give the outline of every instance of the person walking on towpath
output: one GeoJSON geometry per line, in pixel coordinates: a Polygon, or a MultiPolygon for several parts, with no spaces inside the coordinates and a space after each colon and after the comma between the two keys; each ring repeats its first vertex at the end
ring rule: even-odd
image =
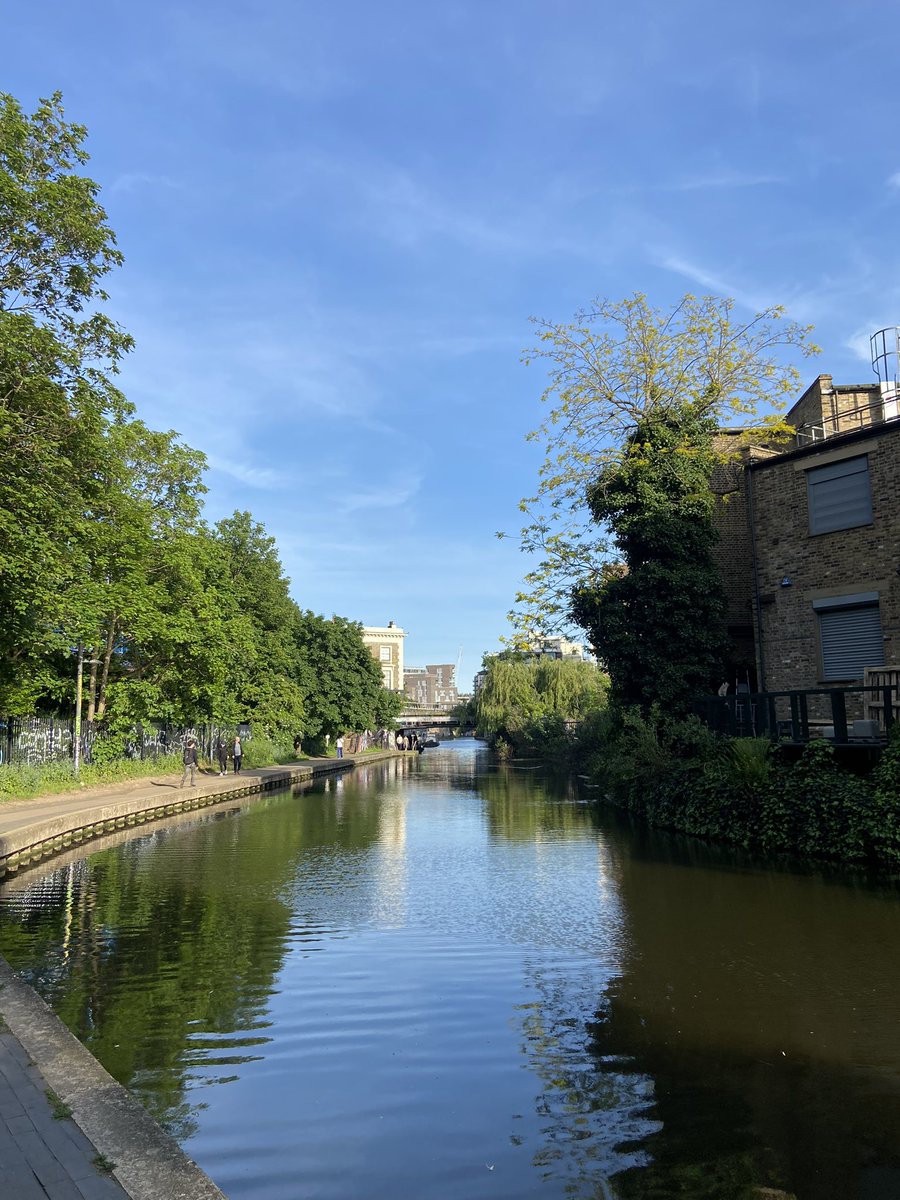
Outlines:
{"type": "Polygon", "coordinates": [[[343,737],[339,735],[336,740],[336,750],[338,759],[343,758],[343,752],[344,744],[343,737]]]}
{"type": "Polygon", "coordinates": [[[179,787],[184,788],[189,769],[191,777],[191,787],[196,786],[196,773],[198,765],[197,745],[195,738],[189,738],[184,748],[183,755],[183,773],[179,787]]]}
{"type": "Polygon", "coordinates": [[[232,750],[232,754],[234,766],[234,773],[239,775],[241,768],[243,753],[242,745],[240,737],[236,735],[233,742],[232,750]]]}
{"type": "Polygon", "coordinates": [[[217,741],[216,748],[219,770],[219,776],[225,776],[227,772],[228,746],[223,734],[220,734],[217,741]]]}

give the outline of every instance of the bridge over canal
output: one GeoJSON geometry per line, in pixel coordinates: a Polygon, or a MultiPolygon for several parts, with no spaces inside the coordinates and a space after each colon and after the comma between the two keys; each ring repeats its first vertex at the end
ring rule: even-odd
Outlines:
{"type": "Polygon", "coordinates": [[[448,730],[452,728],[460,728],[460,722],[451,712],[444,708],[428,708],[409,706],[396,720],[397,729],[425,729],[448,730]]]}

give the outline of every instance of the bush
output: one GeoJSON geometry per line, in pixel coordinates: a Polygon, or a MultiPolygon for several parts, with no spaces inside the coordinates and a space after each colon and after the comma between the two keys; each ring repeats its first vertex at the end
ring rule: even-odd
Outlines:
{"type": "Polygon", "coordinates": [[[872,775],[872,822],[870,851],[873,857],[887,863],[900,863],[900,727],[895,726],[891,739],[872,775]]]}
{"type": "Polygon", "coordinates": [[[256,735],[242,742],[244,752],[243,767],[260,767],[269,766],[275,763],[294,761],[294,754],[292,740],[286,740],[282,743],[264,735],[256,735]]]}
{"type": "Polygon", "coordinates": [[[772,744],[768,739],[755,737],[734,738],[728,746],[727,765],[727,776],[732,786],[738,789],[756,794],[761,792],[769,783],[772,772],[772,744]]]}
{"type": "Polygon", "coordinates": [[[759,819],[758,842],[763,850],[793,853],[806,857],[838,859],[848,862],[862,862],[870,852],[872,825],[871,782],[841,769],[835,759],[833,747],[825,740],[809,743],[796,763],[776,771],[769,787],[763,792],[759,819]]]}

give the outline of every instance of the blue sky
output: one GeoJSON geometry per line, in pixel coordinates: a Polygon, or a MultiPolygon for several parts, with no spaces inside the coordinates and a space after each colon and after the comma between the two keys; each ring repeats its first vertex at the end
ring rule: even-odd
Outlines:
{"type": "Polygon", "coordinates": [[[809,380],[820,370],[843,382],[869,381],[868,333],[900,321],[900,154],[893,47],[900,43],[900,7],[866,0],[762,0],[741,7],[714,0],[566,0],[333,1],[273,0],[133,4],[100,0],[81,5],[48,0],[38,6],[4,4],[4,84],[28,108],[59,87],[70,118],[89,126],[90,165],[127,262],[110,282],[110,311],[138,340],[120,382],[150,425],[176,429],[209,457],[207,517],[249,508],[277,540],[294,596],[304,608],[408,629],[407,664],[462,660],[460,685],[466,687],[485,650],[496,648],[527,560],[494,533],[519,527],[518,500],[533,490],[541,450],[523,439],[541,420],[542,367],[521,365],[532,316],[564,321],[595,295],[619,298],[641,290],[663,308],[687,291],[733,295],[740,316],[777,302],[815,329],[824,354],[801,368],[809,380]]]}

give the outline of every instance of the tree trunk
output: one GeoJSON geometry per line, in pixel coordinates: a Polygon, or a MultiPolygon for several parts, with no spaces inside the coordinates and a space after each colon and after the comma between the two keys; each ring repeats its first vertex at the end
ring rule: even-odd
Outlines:
{"type": "Polygon", "coordinates": [[[97,719],[102,720],[105,714],[108,678],[111,659],[115,644],[116,624],[116,619],[112,618],[109,625],[107,640],[102,665],[102,673],[100,687],[99,701],[97,711],[97,719]]]}
{"type": "Polygon", "coordinates": [[[97,674],[96,647],[87,648],[87,652],[91,659],[87,693],[86,722],[89,728],[95,719],[96,709],[97,685],[97,674]]]}

